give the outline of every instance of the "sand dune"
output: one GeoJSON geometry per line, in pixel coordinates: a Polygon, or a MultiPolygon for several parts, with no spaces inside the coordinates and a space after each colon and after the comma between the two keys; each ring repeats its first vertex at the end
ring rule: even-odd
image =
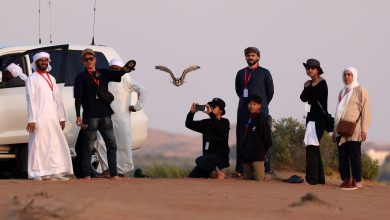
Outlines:
{"type": "Polygon", "coordinates": [[[390,187],[377,185],[367,185],[362,189],[354,191],[344,191],[336,189],[337,182],[330,182],[323,186],[312,186],[305,184],[291,184],[275,181],[265,182],[245,181],[232,179],[222,180],[201,179],[199,180],[183,179],[129,179],[116,181],[99,179],[88,182],[81,180],[72,180],[68,182],[39,182],[24,180],[0,180],[0,219],[68,219],[72,220],[85,219],[164,219],[168,220],[177,219],[285,219],[293,220],[298,219],[387,219],[389,213],[388,208],[390,204],[390,187]]]}

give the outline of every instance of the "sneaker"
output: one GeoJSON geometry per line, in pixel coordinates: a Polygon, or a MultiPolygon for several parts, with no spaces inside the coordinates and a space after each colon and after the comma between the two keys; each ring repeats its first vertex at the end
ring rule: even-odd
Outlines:
{"type": "Polygon", "coordinates": [[[347,180],[345,185],[341,184],[344,186],[340,186],[340,189],[345,190],[356,190],[357,188],[356,184],[354,184],[354,182],[350,179],[348,180],[347,180]]]}
{"type": "Polygon", "coordinates": [[[342,188],[347,186],[348,182],[348,180],[344,180],[337,188],[342,188]]]}
{"type": "Polygon", "coordinates": [[[55,181],[66,181],[70,180],[70,178],[62,176],[58,174],[54,174],[52,175],[50,180],[55,181]]]}
{"type": "Polygon", "coordinates": [[[362,188],[363,186],[361,182],[360,181],[358,182],[355,180],[353,180],[353,184],[356,185],[357,188],[362,188]]]}

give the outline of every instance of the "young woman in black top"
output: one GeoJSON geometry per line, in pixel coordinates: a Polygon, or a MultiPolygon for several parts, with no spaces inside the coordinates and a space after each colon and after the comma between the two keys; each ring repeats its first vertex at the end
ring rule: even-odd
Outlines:
{"type": "Polygon", "coordinates": [[[324,73],[320,66],[320,62],[314,59],[308,59],[307,63],[303,63],[307,74],[312,79],[304,82],[304,89],[299,97],[303,102],[307,102],[306,110],[307,108],[306,126],[304,142],[306,146],[306,174],[305,178],[308,183],[312,185],[319,184],[325,184],[325,179],[321,157],[320,152],[320,145],[319,143],[323,135],[325,128],[325,115],[323,110],[327,109],[328,90],[326,81],[320,76],[324,73]]]}

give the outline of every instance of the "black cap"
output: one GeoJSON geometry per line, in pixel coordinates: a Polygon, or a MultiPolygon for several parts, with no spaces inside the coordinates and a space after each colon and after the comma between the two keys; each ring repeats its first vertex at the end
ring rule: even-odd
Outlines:
{"type": "Polygon", "coordinates": [[[306,63],[303,63],[304,67],[307,69],[311,67],[315,67],[319,70],[319,74],[323,74],[323,71],[321,67],[320,66],[320,62],[318,60],[311,58],[312,59],[308,59],[306,63]]]}
{"type": "Polygon", "coordinates": [[[225,113],[225,109],[226,105],[225,103],[222,99],[218,98],[212,98],[214,99],[206,104],[210,105],[212,107],[218,106],[222,111],[222,115],[226,114],[225,113]]]}
{"type": "Polygon", "coordinates": [[[244,50],[244,54],[246,55],[250,53],[254,53],[258,55],[259,56],[260,56],[260,52],[258,48],[254,47],[249,47],[244,50]]]}

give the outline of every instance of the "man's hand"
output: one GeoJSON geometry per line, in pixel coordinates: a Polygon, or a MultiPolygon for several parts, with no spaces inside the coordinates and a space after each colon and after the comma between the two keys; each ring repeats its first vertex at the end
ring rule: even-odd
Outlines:
{"type": "Polygon", "coordinates": [[[129,107],[129,111],[132,112],[136,112],[137,110],[133,107],[135,106],[130,105],[129,107]]]}
{"type": "Polygon", "coordinates": [[[81,117],[77,117],[76,121],[76,125],[79,126],[80,126],[84,123],[82,123],[82,118],[81,117]]]}
{"type": "Polygon", "coordinates": [[[64,130],[65,126],[65,121],[60,121],[60,125],[62,130],[64,130]]]}
{"type": "Polygon", "coordinates": [[[195,113],[197,112],[196,105],[196,103],[193,103],[191,107],[190,112],[194,114],[195,113]]]}
{"type": "Polygon", "coordinates": [[[27,132],[31,133],[35,131],[36,127],[36,124],[34,123],[28,123],[26,128],[27,132]]]}
{"type": "Polygon", "coordinates": [[[362,142],[366,141],[367,136],[366,132],[361,132],[361,136],[362,142]]]}

